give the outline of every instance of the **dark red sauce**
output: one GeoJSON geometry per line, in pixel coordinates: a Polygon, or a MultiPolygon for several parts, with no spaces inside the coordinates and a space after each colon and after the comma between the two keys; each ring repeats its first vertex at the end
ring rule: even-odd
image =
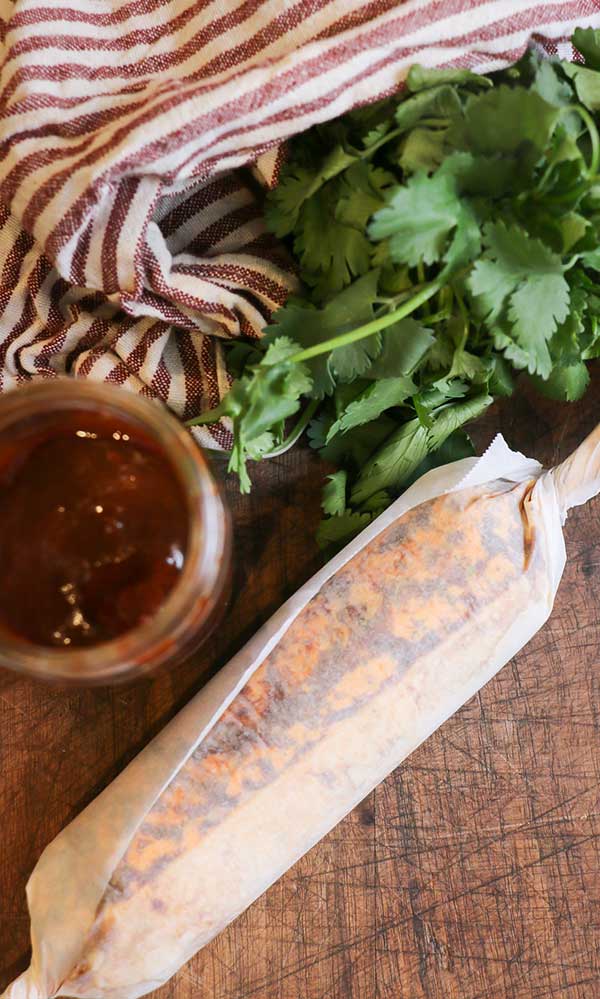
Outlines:
{"type": "Polygon", "coordinates": [[[135,426],[118,419],[73,411],[51,417],[40,426],[39,418],[0,441],[0,628],[32,643],[64,649],[98,644],[116,638],[153,616],[176,584],[184,565],[188,535],[188,512],[184,492],[166,455],[135,426]]]}

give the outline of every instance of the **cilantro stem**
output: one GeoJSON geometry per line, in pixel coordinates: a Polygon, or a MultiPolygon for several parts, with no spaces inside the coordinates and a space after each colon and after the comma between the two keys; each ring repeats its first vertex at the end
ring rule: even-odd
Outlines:
{"type": "MultiPolygon", "coordinates": [[[[417,266],[417,270],[418,280],[421,285],[425,284],[425,270],[424,265],[422,259],[417,266]]],[[[427,317],[430,314],[431,310],[429,305],[427,305],[424,310],[427,317]]]]}
{"type": "Polygon", "coordinates": [[[402,135],[407,129],[399,127],[387,133],[379,140],[359,155],[363,159],[368,159],[386,143],[402,135]]]}
{"type": "MultiPolygon", "coordinates": [[[[551,196],[546,199],[548,203],[557,204],[568,201],[585,193],[595,179],[600,165],[600,137],[593,117],[586,108],[579,104],[573,104],[561,108],[561,113],[576,112],[586,126],[592,147],[590,161],[582,172],[585,181],[580,181],[572,187],[558,195],[551,196]]],[[[537,185],[537,191],[542,191],[546,184],[556,164],[550,162],[537,185]]]]}
{"type": "Polygon", "coordinates": [[[443,285],[443,281],[438,279],[420,288],[422,289],[395,310],[371,321],[356,329],[339,335],[305,349],[286,359],[290,363],[299,363],[346,345],[356,342],[381,330],[408,316],[435,295],[443,285]]]}
{"type": "MultiPolygon", "coordinates": [[[[387,133],[380,139],[366,150],[360,154],[360,158],[364,159],[368,159],[384,145],[388,142],[405,134],[410,130],[405,126],[401,126],[387,133]]],[[[436,126],[443,128],[448,126],[448,119],[430,118],[428,119],[424,118],[419,120],[419,125],[436,126]]]]}
{"type": "Polygon", "coordinates": [[[400,293],[394,296],[379,296],[373,300],[374,304],[386,307],[388,311],[391,306],[396,307],[406,301],[410,298],[414,289],[413,285],[411,289],[400,293]]]}
{"type": "MultiPolygon", "coordinates": [[[[281,455],[295,445],[308,425],[321,401],[318,399],[313,399],[308,404],[302,413],[301,416],[288,436],[277,446],[261,455],[261,459],[277,457],[281,455]]],[[[223,450],[218,453],[223,457],[231,457],[232,451],[223,450]]],[[[186,426],[191,426],[198,425],[198,420],[186,421],[186,426]]],[[[217,416],[213,419],[207,420],[204,422],[216,422],[217,416]]]]}
{"type": "MultiPolygon", "coordinates": [[[[541,177],[536,186],[536,191],[543,192],[544,189],[555,167],[555,163],[551,162],[547,164],[547,165],[541,177]]],[[[527,192],[523,192],[523,195],[519,196],[520,200],[525,201],[527,197],[527,192]]]]}
{"type": "Polygon", "coordinates": [[[320,403],[319,399],[313,399],[307,405],[293,429],[290,433],[280,445],[273,449],[264,453],[263,458],[269,458],[276,457],[282,454],[292,447],[299,439],[310,421],[320,403]]]}
{"type": "Polygon", "coordinates": [[[586,108],[579,104],[571,106],[577,112],[587,128],[591,143],[592,149],[591,158],[587,168],[587,176],[592,177],[598,172],[598,168],[600,164],[600,139],[597,127],[593,118],[586,108]]]}
{"type": "Polygon", "coordinates": [[[435,324],[449,318],[451,314],[451,311],[449,307],[444,307],[437,312],[426,317],[426,324],[429,325],[435,324]]]}

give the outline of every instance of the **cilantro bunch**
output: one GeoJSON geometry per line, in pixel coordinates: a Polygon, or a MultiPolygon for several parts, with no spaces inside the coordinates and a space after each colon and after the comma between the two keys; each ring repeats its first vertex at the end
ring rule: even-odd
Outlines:
{"type": "Polygon", "coordinates": [[[325,482],[320,543],[340,543],[364,527],[408,484],[430,467],[473,452],[463,427],[482,413],[495,397],[512,393],[516,373],[526,372],[541,392],[563,401],[579,399],[589,382],[586,361],[600,354],[600,142],[596,120],[600,107],[600,31],[577,29],[573,41],[583,60],[576,63],[543,60],[532,50],[518,64],[489,78],[463,70],[410,69],[405,90],[395,98],[358,110],[295,137],[279,186],[268,197],[265,216],[272,231],[288,243],[298,263],[305,292],[277,311],[260,344],[236,344],[228,360],[236,379],[222,404],[193,423],[231,419],[234,441],[229,468],[238,473],[243,492],[251,488],[245,462],[282,452],[308,428],[309,443],[337,469],[325,482]],[[287,437],[288,417],[301,415],[287,437]]]}

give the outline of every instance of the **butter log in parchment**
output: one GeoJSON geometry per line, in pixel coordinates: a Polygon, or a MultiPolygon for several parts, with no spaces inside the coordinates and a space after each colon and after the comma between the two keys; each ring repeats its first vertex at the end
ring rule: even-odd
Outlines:
{"type": "MultiPolygon", "coordinates": [[[[48,868],[33,876],[31,895],[34,955],[31,968],[6,992],[10,999],[31,999],[53,995],[132,998],[159,986],[283,873],[470,696],[536,632],[550,612],[564,563],[561,515],[569,504],[581,501],[581,483],[586,480],[588,494],[596,489],[596,436],[591,436],[577,460],[553,473],[531,476],[531,464],[506,449],[497,479],[452,489],[410,508],[373,537],[323,583],[289,625],[211,729],[156,794],[126,843],[99,895],[88,925],[71,935],[71,952],[53,962],[52,949],[61,950],[47,913],[61,908],[43,894],[57,891],[48,868]]],[[[77,821],[63,834],[72,852],[77,850],[77,821]]],[[[50,848],[54,873],[60,869],[60,836],[50,848]]],[[[94,823],[87,822],[85,849],[93,854],[94,823]]],[[[97,824],[97,837],[106,836],[106,824],[97,824]]],[[[70,877],[68,863],[61,870],[62,882],[70,877]]],[[[143,768],[144,752],[135,763],[143,768]]]]}

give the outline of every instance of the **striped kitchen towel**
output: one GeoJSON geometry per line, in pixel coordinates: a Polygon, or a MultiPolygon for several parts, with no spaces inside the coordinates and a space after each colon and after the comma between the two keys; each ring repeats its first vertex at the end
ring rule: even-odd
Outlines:
{"type": "MultiPolygon", "coordinates": [[[[581,0],[225,0],[0,0],[3,34],[0,185],[0,389],[34,376],[54,377],[65,372],[112,382],[165,400],[174,412],[187,419],[216,404],[228,384],[221,345],[224,337],[255,337],[296,284],[291,262],[265,228],[249,164],[255,163],[268,184],[276,181],[282,143],[289,135],[395,91],[413,62],[490,71],[517,59],[531,38],[546,51],[572,57],[569,37],[575,25],[600,25],[600,1],[581,0]]],[[[200,442],[213,447],[229,446],[229,429],[220,425],[195,431],[200,442]]]]}

